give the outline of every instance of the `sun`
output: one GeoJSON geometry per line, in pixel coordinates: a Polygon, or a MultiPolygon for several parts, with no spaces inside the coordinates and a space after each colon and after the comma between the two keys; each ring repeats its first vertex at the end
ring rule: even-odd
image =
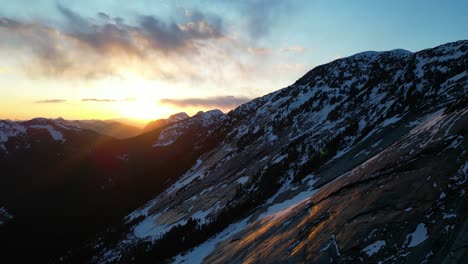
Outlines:
{"type": "Polygon", "coordinates": [[[157,100],[143,99],[135,99],[124,102],[119,103],[119,112],[122,117],[144,121],[151,121],[156,119],[165,118],[174,113],[178,110],[167,106],[159,104],[157,100]]]}

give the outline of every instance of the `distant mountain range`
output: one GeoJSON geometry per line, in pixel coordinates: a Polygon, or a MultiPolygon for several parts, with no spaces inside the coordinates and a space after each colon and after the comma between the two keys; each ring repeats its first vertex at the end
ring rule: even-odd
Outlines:
{"type": "MultiPolygon", "coordinates": [[[[101,120],[66,120],[62,118],[52,119],[40,118],[36,118],[26,121],[20,121],[0,120],[4,124],[3,129],[6,136],[9,133],[19,133],[31,126],[38,128],[45,123],[49,123],[57,129],[91,130],[102,135],[113,137],[117,139],[124,139],[138,136],[143,133],[149,132],[163,126],[180,121],[189,117],[186,113],[182,112],[170,116],[166,119],[160,119],[150,122],[141,129],[138,124],[129,120],[123,119],[101,120]]],[[[54,136],[52,132],[50,136],[54,136]]]]}
{"type": "Polygon", "coordinates": [[[122,122],[111,120],[102,121],[102,120],[70,120],[64,121],[66,120],[60,120],[72,126],[75,126],[82,129],[92,130],[100,134],[110,136],[118,139],[122,139],[134,137],[142,133],[142,129],[136,126],[130,125],[122,122]]]}
{"type": "Polygon", "coordinates": [[[468,151],[468,40],[462,40],[414,53],[403,50],[361,53],[316,67],[290,86],[246,103],[226,114],[218,110],[202,112],[190,117],[183,113],[149,123],[141,135],[119,140],[102,127],[62,120],[35,119],[27,122],[0,121],[0,238],[1,258],[49,263],[462,263],[468,256],[468,151]]]}

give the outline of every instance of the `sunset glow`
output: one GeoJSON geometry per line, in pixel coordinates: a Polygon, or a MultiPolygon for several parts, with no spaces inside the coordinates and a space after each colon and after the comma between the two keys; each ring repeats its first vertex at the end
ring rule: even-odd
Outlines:
{"type": "Polygon", "coordinates": [[[444,10],[431,3],[420,5],[409,5],[398,18],[392,11],[395,5],[366,1],[361,4],[345,3],[346,7],[326,1],[182,1],[135,1],[129,7],[117,2],[83,1],[3,1],[0,16],[0,119],[28,119],[38,116],[50,118],[85,119],[105,119],[128,118],[143,120],[152,120],[183,111],[191,115],[200,110],[220,109],[226,112],[251,99],[285,87],[315,66],[363,50],[384,50],[400,46],[413,51],[467,36],[466,27],[457,31],[443,30],[435,38],[427,28],[434,30],[445,23],[463,24],[465,16],[463,8],[444,10]],[[451,13],[450,21],[437,15],[441,13],[451,13]],[[397,36],[381,28],[402,31],[397,36]],[[419,29],[423,23],[434,25],[419,29]],[[354,16],[361,11],[367,16],[354,16]],[[364,42],[363,33],[369,36],[364,42]]]}

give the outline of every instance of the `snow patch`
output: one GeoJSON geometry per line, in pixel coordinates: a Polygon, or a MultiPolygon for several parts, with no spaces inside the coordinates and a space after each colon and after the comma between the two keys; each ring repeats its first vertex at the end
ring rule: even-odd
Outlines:
{"type": "Polygon", "coordinates": [[[386,245],[386,241],[384,240],[379,240],[364,248],[362,251],[363,252],[369,256],[371,256],[379,252],[383,246],[384,247],[386,245]]]}
{"type": "Polygon", "coordinates": [[[380,140],[375,143],[372,145],[371,144],[371,148],[374,148],[381,144],[382,140],[381,138],[380,140]]]}
{"type": "Polygon", "coordinates": [[[444,213],[443,215],[443,219],[447,219],[456,218],[456,214],[448,214],[444,213]]]}
{"type": "Polygon", "coordinates": [[[333,235],[332,234],[330,243],[324,246],[320,251],[320,253],[325,251],[329,249],[331,245],[332,246],[333,245],[335,249],[337,256],[341,256],[341,254],[339,250],[338,244],[337,244],[335,235],[333,235]]]}
{"type": "Polygon", "coordinates": [[[41,129],[47,129],[52,138],[56,141],[60,141],[65,142],[65,140],[62,133],[54,129],[52,126],[48,125],[31,125],[30,128],[41,129]]]}
{"type": "Polygon", "coordinates": [[[5,148],[4,143],[8,142],[9,138],[18,136],[21,134],[26,133],[26,129],[25,127],[14,122],[10,121],[6,120],[8,121],[0,121],[0,149],[4,149],[6,152],[6,146],[5,148]]]}
{"type": "Polygon", "coordinates": [[[271,162],[274,164],[279,163],[284,160],[284,159],[288,157],[288,156],[287,152],[286,154],[278,156],[279,157],[273,158],[275,159],[271,162]]]}
{"type": "Polygon", "coordinates": [[[395,116],[394,116],[385,120],[381,123],[383,127],[385,127],[389,125],[393,124],[399,121],[402,117],[401,117],[397,115],[395,116]]]}
{"type": "Polygon", "coordinates": [[[205,210],[201,210],[196,212],[192,215],[193,220],[194,219],[199,219],[202,224],[206,223],[206,218],[212,211],[213,210],[209,210],[203,211],[205,210]]]}
{"type": "Polygon", "coordinates": [[[424,223],[420,223],[416,228],[416,230],[412,233],[407,235],[406,240],[407,242],[410,241],[408,247],[415,247],[419,245],[424,241],[426,240],[428,236],[428,232],[426,227],[424,223]]]}
{"type": "Polygon", "coordinates": [[[13,215],[10,214],[4,207],[0,207],[0,225],[2,225],[6,222],[12,219],[13,219],[13,215]]]}
{"type": "Polygon", "coordinates": [[[248,182],[249,178],[249,176],[245,176],[240,178],[236,181],[236,182],[242,185],[248,182]]]}
{"type": "Polygon", "coordinates": [[[217,245],[223,241],[224,241],[243,230],[248,224],[248,219],[244,219],[243,221],[236,223],[230,225],[220,233],[212,238],[193,249],[189,252],[176,256],[173,260],[173,264],[179,264],[183,263],[190,264],[201,264],[206,257],[212,253],[217,245]]]}
{"type": "Polygon", "coordinates": [[[164,224],[158,223],[158,219],[162,213],[159,213],[154,215],[146,217],[146,218],[135,226],[133,230],[133,234],[138,238],[143,239],[148,239],[155,240],[166,233],[171,230],[171,228],[177,225],[181,225],[185,224],[188,220],[180,220],[171,224],[164,224]]]}
{"type": "Polygon", "coordinates": [[[280,203],[275,204],[271,206],[267,209],[267,212],[261,214],[258,219],[263,219],[267,217],[271,217],[274,219],[286,214],[293,209],[298,205],[309,198],[310,197],[320,190],[320,188],[316,189],[302,192],[298,194],[294,197],[288,200],[286,200],[280,203]]]}

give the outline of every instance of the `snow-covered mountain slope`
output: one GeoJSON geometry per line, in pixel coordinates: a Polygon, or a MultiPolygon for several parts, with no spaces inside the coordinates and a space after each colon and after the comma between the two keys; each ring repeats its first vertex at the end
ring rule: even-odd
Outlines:
{"type": "Polygon", "coordinates": [[[466,151],[468,146],[468,106],[449,113],[437,111],[419,120],[421,124],[417,126],[401,139],[348,172],[344,173],[331,182],[321,184],[322,173],[311,175],[313,185],[290,199],[269,207],[266,214],[254,214],[246,219],[250,224],[228,238],[217,238],[216,247],[206,248],[210,241],[203,244],[187,255],[176,258],[177,262],[193,263],[192,257],[202,251],[205,263],[276,263],[280,262],[295,263],[375,263],[380,261],[392,263],[454,263],[466,256],[467,234],[466,226],[468,222],[466,189],[468,185],[468,155],[466,151]]]}
{"type": "Polygon", "coordinates": [[[143,132],[149,132],[158,128],[174,123],[181,121],[190,117],[184,112],[181,112],[170,116],[166,119],[160,119],[153,121],[149,123],[144,127],[143,132]]]}
{"type": "Polygon", "coordinates": [[[215,127],[223,121],[227,119],[227,116],[219,110],[213,110],[206,112],[199,112],[191,118],[180,118],[181,115],[177,114],[174,119],[172,115],[168,120],[167,124],[161,131],[157,140],[153,145],[153,147],[163,146],[167,146],[173,144],[181,135],[186,134],[187,130],[192,127],[196,126],[203,130],[208,129],[215,127]]]}
{"type": "Polygon", "coordinates": [[[0,210],[0,225],[2,225],[12,219],[13,219],[13,216],[3,207],[1,207],[0,210]]]}
{"type": "MultiPolygon", "coordinates": [[[[364,257],[382,261],[402,260],[402,255],[421,260],[421,254],[436,254],[436,245],[442,243],[448,248],[465,243],[460,235],[451,245],[443,234],[467,234],[462,223],[446,230],[431,224],[442,225],[439,215],[425,212],[433,207],[443,190],[448,216],[466,204],[463,191],[465,172],[466,96],[468,89],[468,41],[459,41],[414,53],[401,50],[361,53],[314,68],[293,85],[245,104],[207,126],[219,140],[199,156],[196,164],[167,189],[146,205],[127,216],[118,228],[101,234],[78,252],[94,252],[87,261],[94,263],[118,263],[160,261],[178,256],[173,261],[191,263],[202,262],[237,262],[327,261],[331,258],[344,261],[364,261],[364,257]],[[357,229],[353,221],[373,222],[380,217],[382,226],[364,225],[357,229]],[[450,177],[460,178],[458,189],[451,190],[450,177]],[[423,234],[429,234],[429,240],[438,242],[423,244],[423,234]],[[177,255],[198,245],[196,249],[186,255],[177,255]],[[422,193],[410,192],[413,188],[421,188],[422,193]],[[118,238],[108,241],[109,232],[118,238]],[[402,229],[396,228],[402,223],[406,223],[402,229]],[[395,199],[399,204],[389,206],[395,199]],[[400,233],[386,233],[398,229],[400,233]]],[[[172,147],[175,141],[183,142],[189,137],[183,129],[182,121],[164,129],[153,144],[155,148],[172,147]]],[[[64,261],[72,261],[77,252],[70,251],[64,261]]],[[[457,224],[466,221],[466,215],[457,214],[457,224]]],[[[198,148],[205,144],[197,140],[198,148]]]]}
{"type": "Polygon", "coordinates": [[[82,133],[83,130],[93,131],[102,135],[110,136],[116,138],[128,138],[136,136],[142,132],[139,128],[134,127],[113,121],[89,120],[67,120],[60,118],[54,119],[37,118],[27,121],[18,121],[0,120],[0,149],[6,150],[5,142],[6,144],[9,138],[22,137],[33,134],[35,130],[41,130],[48,131],[52,139],[63,142],[66,141],[64,134],[71,133],[82,133]]]}
{"type": "Polygon", "coordinates": [[[56,120],[40,118],[36,118],[29,121],[21,122],[15,122],[7,120],[0,120],[0,152],[8,153],[8,149],[15,149],[28,147],[23,139],[29,136],[43,136],[48,139],[62,143],[66,141],[63,131],[67,131],[67,132],[80,130],[79,128],[66,123],[64,120],[56,120]]]}

